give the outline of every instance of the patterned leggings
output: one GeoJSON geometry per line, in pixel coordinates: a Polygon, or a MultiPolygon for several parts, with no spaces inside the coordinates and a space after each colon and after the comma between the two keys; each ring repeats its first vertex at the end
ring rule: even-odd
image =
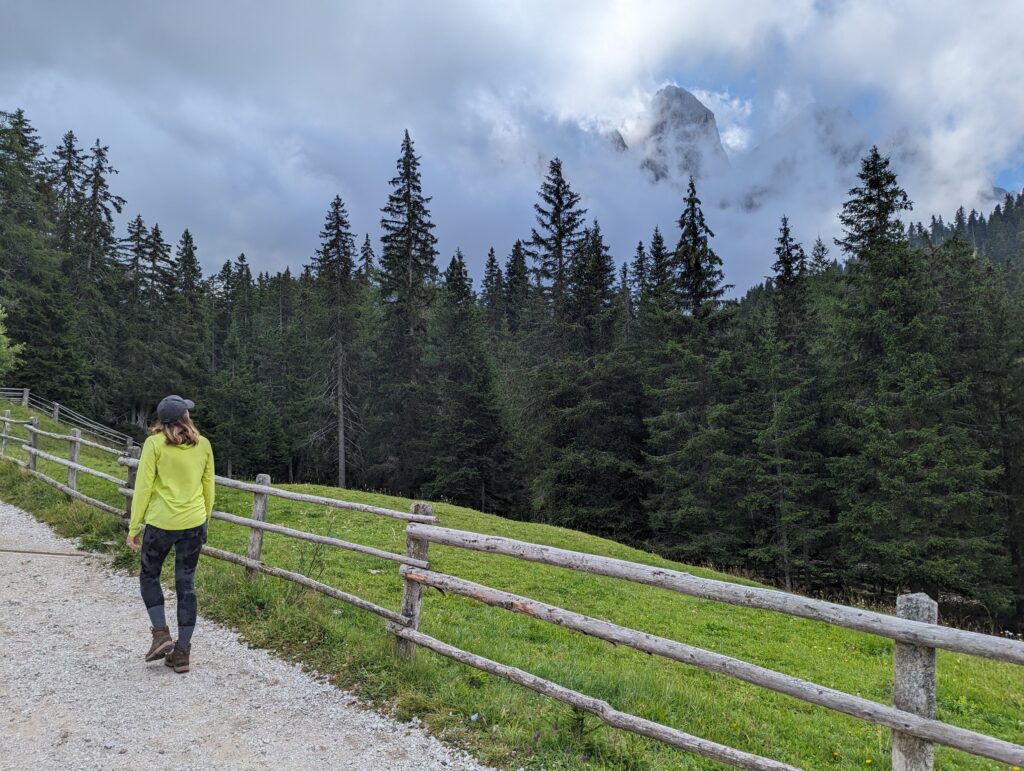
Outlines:
{"type": "Polygon", "coordinates": [[[200,526],[184,530],[166,530],[150,525],[145,526],[141,549],[140,585],[142,597],[148,609],[165,603],[160,581],[161,567],[173,546],[175,549],[175,589],[177,597],[177,620],[179,628],[195,626],[197,605],[194,587],[194,577],[202,545],[206,542],[207,527],[205,523],[200,526]]]}

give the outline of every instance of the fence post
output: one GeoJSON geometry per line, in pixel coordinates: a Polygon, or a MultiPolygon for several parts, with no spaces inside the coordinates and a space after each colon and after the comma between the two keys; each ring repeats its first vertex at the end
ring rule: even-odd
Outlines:
{"type": "Polygon", "coordinates": [[[27,387],[22,390],[22,395],[21,406],[26,408],[29,407],[29,399],[30,391],[27,387]]]}
{"type": "MultiPolygon", "coordinates": [[[[36,450],[38,447],[38,434],[34,431],[29,431],[29,443],[32,450],[36,450]]],[[[27,467],[31,470],[36,470],[36,456],[34,452],[30,452],[27,461],[27,467]]],[[[38,418],[34,416],[30,418],[30,426],[33,428],[38,428],[38,418]]]]}
{"type": "Polygon", "coordinates": [[[131,437],[127,437],[125,442],[126,448],[126,454],[131,455],[132,451],[135,446],[133,439],[131,437]]]}
{"type": "MultiPolygon", "coordinates": [[[[250,529],[247,557],[255,561],[261,561],[263,530],[250,529]]],[[[252,519],[260,521],[266,521],[268,506],[268,495],[263,493],[254,493],[254,497],[252,513],[252,519]]],[[[255,481],[257,485],[267,486],[271,485],[271,477],[267,474],[258,474],[255,481]]],[[[247,568],[247,574],[250,578],[256,573],[253,569],[247,568]]]]}
{"type": "MultiPolygon", "coordinates": [[[[77,464],[79,460],[80,446],[81,448],[80,439],[81,433],[79,429],[70,429],[70,435],[75,438],[70,440],[69,453],[68,460],[77,464]]],[[[77,490],[77,469],[70,467],[68,469],[68,479],[67,484],[73,490],[77,490]]]]}
{"type": "MultiPolygon", "coordinates": [[[[137,467],[133,467],[129,466],[127,476],[125,487],[130,490],[134,489],[137,476],[137,467]]],[[[126,496],[125,513],[121,520],[122,526],[127,527],[130,521],[132,504],[133,498],[130,496],[126,496]]],[[[132,458],[138,460],[141,454],[140,448],[136,446],[131,446],[128,450],[127,455],[132,458]]]]}
{"type": "Polygon", "coordinates": [[[11,411],[8,409],[4,411],[3,420],[3,426],[2,433],[0,433],[0,457],[4,457],[5,455],[7,439],[9,435],[9,423],[11,411]]]}
{"type": "MultiPolygon", "coordinates": [[[[893,703],[895,707],[920,716],[933,719],[936,711],[936,649],[897,642],[895,648],[893,703]]],[[[931,771],[934,767],[934,748],[931,743],[893,730],[892,735],[892,771],[931,771]]],[[[902,594],[897,599],[897,617],[935,624],[938,620],[937,603],[924,593],[902,594]]]]}
{"type": "Polygon", "coordinates": [[[55,422],[59,422],[60,412],[60,403],[54,403],[52,410],[52,418],[55,422]]]}
{"type": "MultiPolygon", "coordinates": [[[[422,601],[422,584],[407,579],[404,583],[403,594],[400,614],[408,620],[407,628],[416,630],[418,626],[422,601]]],[[[406,550],[407,556],[417,559],[426,561],[428,557],[429,542],[409,535],[407,530],[407,543],[406,550]]],[[[395,650],[398,657],[410,662],[415,661],[416,645],[411,641],[396,637],[395,650]]],[[[432,515],[432,506],[427,503],[413,503],[411,509],[411,513],[422,515],[432,515]]]]}

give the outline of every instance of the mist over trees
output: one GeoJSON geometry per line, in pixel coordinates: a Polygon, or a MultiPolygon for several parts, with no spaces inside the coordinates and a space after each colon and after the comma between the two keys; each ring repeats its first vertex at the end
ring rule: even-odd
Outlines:
{"type": "Polygon", "coordinates": [[[115,424],[141,430],[160,396],[176,391],[196,400],[196,420],[214,444],[221,472],[242,476],[268,471],[276,481],[322,482],[451,501],[512,517],[542,521],[616,538],[689,562],[747,571],[787,587],[881,597],[899,590],[925,590],[956,611],[1024,628],[1024,319],[1024,194],[1008,197],[988,215],[959,210],[950,221],[906,224],[909,201],[887,159],[873,147],[840,213],[843,235],[835,244],[799,245],[784,215],[776,242],[763,245],[773,276],[735,301],[726,299],[722,260],[692,180],[673,231],[640,233],[634,255],[613,255],[556,158],[539,186],[535,227],[515,243],[493,245],[479,293],[474,291],[463,254],[439,255],[415,145],[406,132],[379,224],[379,242],[350,220],[343,199],[327,200],[319,244],[297,271],[254,275],[243,253],[204,277],[194,236],[163,233],[154,213],[135,214],[119,235],[114,220],[129,204],[111,191],[115,170],[101,141],[85,148],[71,131],[48,153],[23,112],[0,113],[0,333],[0,372],[11,367],[4,384],[23,386],[115,424]]]}

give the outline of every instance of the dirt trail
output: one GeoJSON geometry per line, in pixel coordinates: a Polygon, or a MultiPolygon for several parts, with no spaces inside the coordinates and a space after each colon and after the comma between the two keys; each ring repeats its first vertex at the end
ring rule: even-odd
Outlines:
{"type": "MultiPolygon", "coordinates": [[[[463,753],[449,749],[417,727],[389,719],[363,707],[356,698],[263,651],[247,648],[235,634],[200,618],[193,645],[193,669],[188,675],[176,675],[160,662],[145,664],[141,656],[149,642],[148,622],[135,578],[111,572],[103,558],[30,555],[0,552],[0,769],[86,768],[461,769],[481,768],[463,753]]],[[[76,551],[76,543],[60,537],[22,510],[0,502],[0,548],[60,552],[76,551]]],[[[173,603],[168,596],[168,616],[173,634],[173,603]]]]}

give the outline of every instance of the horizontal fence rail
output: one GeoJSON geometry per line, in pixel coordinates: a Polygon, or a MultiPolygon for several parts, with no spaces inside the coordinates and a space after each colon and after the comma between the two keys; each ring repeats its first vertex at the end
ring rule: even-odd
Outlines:
{"type": "Polygon", "coordinates": [[[258,520],[241,517],[228,513],[214,510],[212,514],[212,518],[238,525],[288,536],[300,540],[334,547],[365,554],[409,566],[424,568],[428,566],[427,562],[364,545],[353,543],[332,537],[314,534],[258,520]]]}
{"type": "Polygon", "coordinates": [[[394,623],[401,625],[406,624],[406,619],[397,613],[351,594],[339,590],[298,573],[266,565],[262,562],[204,545],[201,552],[212,557],[237,564],[252,570],[294,582],[346,603],[383,617],[394,623]]]}
{"type": "Polygon", "coordinates": [[[30,454],[51,462],[73,469],[118,485],[119,492],[125,480],[98,470],[92,468],[82,464],[73,462],[55,455],[33,448],[29,445],[22,444],[21,449],[30,454]]]}
{"type": "Polygon", "coordinates": [[[620,626],[442,573],[403,566],[400,573],[404,578],[441,590],[476,600],[482,603],[535,618],[607,641],[725,675],[907,734],[999,761],[1014,762],[1020,759],[1024,748],[983,734],[929,719],[720,654],[620,626]]]}
{"type": "MultiPolygon", "coordinates": [[[[51,478],[39,471],[32,469],[26,468],[27,473],[34,477],[43,481],[59,490],[69,496],[73,498],[89,504],[101,510],[111,514],[118,515],[122,514],[121,510],[109,504],[84,494],[79,491],[51,478]]],[[[21,461],[15,461],[24,465],[21,461]]]]}
{"type": "Polygon", "coordinates": [[[950,650],[1024,665],[1024,642],[915,621],[774,590],[741,585],[719,580],[701,578],[688,573],[501,537],[467,532],[440,527],[415,524],[409,527],[409,533],[428,542],[518,558],[524,560],[650,585],[695,597],[747,607],[770,610],[881,636],[916,645],[950,650]]]}
{"type": "MultiPolygon", "coordinates": [[[[767,589],[694,576],[690,573],[521,541],[441,527],[428,504],[415,503],[409,513],[272,487],[268,476],[260,474],[255,484],[216,476],[215,484],[253,494],[251,518],[214,510],[212,518],[250,529],[248,552],[245,556],[204,545],[204,555],[244,567],[248,576],[258,573],[289,581],[384,618],[398,655],[411,660],[419,647],[511,681],[597,717],[607,725],[655,739],[675,747],[737,767],[755,769],[793,769],[789,765],[691,735],[677,729],[617,710],[606,702],[515,668],[458,648],[419,631],[423,588],[430,587],[549,623],[602,640],[724,675],[890,729],[893,736],[893,771],[932,771],[934,743],[1012,765],[1024,765],[1024,747],[936,720],[934,651],[938,648],[1024,665],[1024,643],[935,624],[935,603],[924,595],[900,595],[895,616],[767,589]],[[431,569],[427,553],[430,543],[491,554],[634,582],[707,600],[772,611],[890,638],[896,641],[893,707],[724,655],[598,619],[431,569]],[[404,589],[400,611],[391,610],[296,572],[263,563],[262,540],[264,532],[397,562],[404,589]],[[271,497],[363,512],[406,521],[406,555],[267,522],[267,501],[271,497]]],[[[0,455],[14,438],[29,460],[7,457],[32,475],[72,497],[128,521],[140,448],[125,443],[122,451],[81,438],[79,428],[67,435],[39,430],[35,417],[29,421],[12,420],[8,413],[1,418],[0,455]],[[126,501],[125,510],[88,496],[75,489],[79,471],[115,484],[126,501]],[[117,462],[128,469],[127,481],[77,462],[81,445],[121,454],[117,462]],[[37,458],[68,468],[68,485],[53,479],[35,468],[37,458]],[[68,441],[68,460],[37,448],[38,437],[68,441]],[[25,425],[29,442],[9,432],[14,425],[25,425]]],[[[0,389],[0,399],[19,395],[29,407],[34,397],[16,389],[0,389]]]]}
{"type": "Polygon", "coordinates": [[[99,444],[98,448],[118,452],[118,448],[127,448],[133,444],[133,439],[127,435],[95,421],[68,407],[44,398],[26,388],[5,388],[0,388],[0,398],[20,404],[24,407],[35,409],[46,414],[55,421],[75,427],[108,444],[99,444]]]}
{"type": "MultiPolygon", "coordinates": [[[[38,435],[58,440],[75,441],[81,445],[86,446],[115,455],[121,455],[126,452],[126,448],[113,448],[107,445],[72,435],[66,434],[61,434],[42,430],[29,425],[27,430],[38,435]]],[[[21,423],[30,424],[32,421],[10,421],[14,423],[21,423]]]]}
{"type": "Polygon", "coordinates": [[[691,735],[670,727],[616,710],[606,702],[576,692],[522,670],[462,650],[413,629],[393,627],[391,631],[397,636],[459,662],[517,683],[537,692],[599,717],[608,725],[659,740],[672,746],[740,768],[794,771],[797,767],[744,752],[691,735]]]}

